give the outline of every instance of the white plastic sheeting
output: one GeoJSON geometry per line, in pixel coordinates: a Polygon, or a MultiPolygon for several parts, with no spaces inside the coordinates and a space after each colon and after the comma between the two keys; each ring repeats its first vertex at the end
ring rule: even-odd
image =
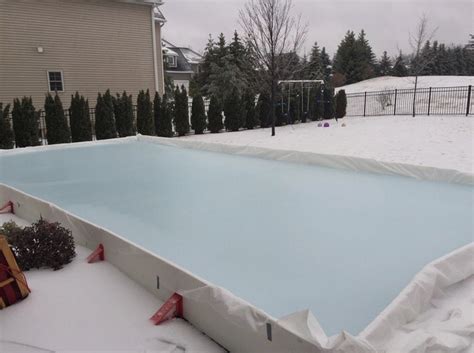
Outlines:
{"type": "Polygon", "coordinates": [[[308,164],[360,172],[367,172],[380,174],[405,176],[422,180],[439,181],[474,185],[474,174],[454,170],[423,166],[412,165],[403,163],[384,162],[373,159],[361,158],[351,156],[320,154],[311,152],[271,149],[261,147],[229,145],[218,143],[212,143],[178,139],[170,139],[138,135],[137,140],[168,145],[172,146],[196,149],[262,158],[265,159],[308,164]]]}
{"type": "MultiPolygon", "coordinates": [[[[314,316],[308,311],[299,312],[277,320],[227,291],[214,285],[126,240],[121,237],[55,206],[0,183],[0,203],[9,200],[14,201],[17,214],[22,218],[33,222],[40,215],[49,220],[60,222],[72,230],[77,243],[93,249],[101,242],[105,245],[108,261],[164,301],[174,292],[180,292],[185,299],[185,318],[195,326],[232,352],[310,352],[365,353],[382,352],[393,353],[402,351],[411,353],[446,352],[468,353],[472,347],[474,328],[472,313],[474,299],[468,293],[474,273],[474,243],[470,244],[426,266],[405,289],[362,333],[355,337],[344,332],[328,338],[314,316]],[[456,292],[462,300],[448,303],[439,315],[429,315],[429,311],[436,307],[440,300],[448,299],[456,287],[462,288],[456,292]]],[[[349,157],[319,155],[312,153],[273,150],[251,147],[240,147],[138,136],[99,144],[120,143],[136,139],[143,141],[280,160],[377,173],[402,175],[423,179],[473,184],[473,175],[432,168],[386,163],[349,157]]],[[[0,153],[18,153],[83,146],[89,143],[49,146],[0,153]]]]}

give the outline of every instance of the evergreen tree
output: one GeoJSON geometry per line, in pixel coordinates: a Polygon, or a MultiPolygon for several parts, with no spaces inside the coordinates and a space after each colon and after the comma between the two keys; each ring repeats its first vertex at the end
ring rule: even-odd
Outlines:
{"type": "Polygon", "coordinates": [[[310,58],[308,64],[307,77],[312,80],[320,79],[324,79],[324,73],[325,69],[323,66],[322,57],[321,52],[317,43],[318,42],[315,42],[312,48],[310,58]]]}
{"type": "Polygon", "coordinates": [[[257,111],[258,119],[260,123],[260,127],[265,128],[270,126],[271,122],[271,101],[269,95],[264,91],[260,93],[257,104],[257,111]]]}
{"type": "Polygon", "coordinates": [[[115,120],[117,132],[120,137],[132,136],[136,134],[134,123],[133,104],[133,98],[124,91],[121,96],[117,94],[116,98],[113,99],[115,120]]]}
{"type": "Polygon", "coordinates": [[[388,56],[386,51],[384,51],[379,63],[378,70],[379,75],[382,76],[386,76],[390,74],[391,70],[391,61],[389,57],[388,56]]]}
{"type": "Polygon", "coordinates": [[[10,106],[8,103],[3,109],[3,105],[4,104],[0,103],[0,149],[12,149],[14,146],[14,138],[13,131],[10,124],[8,120],[7,121],[9,114],[10,106]]]}
{"type": "Polygon", "coordinates": [[[69,111],[70,120],[71,136],[72,142],[92,141],[92,126],[90,117],[89,106],[88,100],[85,100],[83,96],[80,96],[78,92],[73,96],[71,96],[71,101],[69,111]]]}
{"type": "Polygon", "coordinates": [[[395,62],[391,71],[391,75],[401,77],[407,76],[408,74],[408,70],[406,65],[401,51],[400,51],[398,56],[395,61],[395,62]]]}
{"type": "Polygon", "coordinates": [[[182,86],[180,91],[179,87],[176,87],[175,94],[175,111],[174,122],[176,131],[178,134],[178,136],[183,136],[189,133],[190,128],[189,123],[189,118],[188,101],[186,89],[182,86]]]}
{"type": "Polygon", "coordinates": [[[334,112],[335,105],[334,102],[334,88],[333,88],[329,86],[325,86],[323,92],[323,96],[324,104],[323,102],[324,107],[323,118],[326,119],[330,119],[334,118],[335,113],[334,112]]]}
{"type": "Polygon", "coordinates": [[[14,99],[12,114],[13,127],[15,138],[15,143],[17,147],[36,146],[40,144],[38,135],[39,127],[38,129],[39,114],[33,105],[31,97],[23,97],[21,101],[18,99],[14,99]]]}
{"type": "Polygon", "coordinates": [[[193,98],[192,105],[191,120],[192,128],[195,132],[195,134],[202,134],[206,128],[207,123],[206,122],[206,116],[204,103],[203,99],[201,95],[198,95],[193,98]]]}
{"type": "Polygon", "coordinates": [[[327,55],[325,47],[323,47],[320,54],[322,67],[323,71],[323,79],[326,83],[330,81],[330,79],[332,72],[332,68],[331,64],[332,64],[328,54],[327,55]]]}
{"type": "Polygon", "coordinates": [[[155,95],[153,101],[153,113],[154,119],[155,135],[160,136],[161,130],[161,125],[160,127],[162,116],[162,109],[161,104],[162,106],[161,98],[158,92],[155,92],[155,95]]]}
{"type": "Polygon", "coordinates": [[[216,96],[211,96],[208,112],[208,128],[211,133],[218,133],[224,128],[223,124],[222,113],[222,108],[220,103],[216,96]]]}
{"type": "Polygon", "coordinates": [[[257,126],[257,120],[255,104],[255,96],[251,91],[247,91],[245,95],[244,94],[245,108],[246,115],[245,118],[245,123],[244,127],[248,129],[252,129],[257,126]]]}
{"type": "MultiPolygon", "coordinates": [[[[173,109],[170,102],[169,103],[168,95],[165,93],[160,103],[161,110],[159,118],[157,122],[156,129],[156,135],[163,137],[173,137],[172,120],[173,109]]],[[[155,108],[156,110],[156,105],[155,108]]]]}
{"type": "Polygon", "coordinates": [[[347,101],[346,94],[344,89],[340,89],[336,95],[335,100],[335,117],[336,121],[339,119],[343,118],[346,114],[347,101]]]}
{"type": "Polygon", "coordinates": [[[359,75],[355,78],[359,81],[368,79],[374,77],[375,71],[375,56],[369,43],[366,37],[365,31],[361,30],[355,43],[356,47],[356,63],[357,67],[356,71],[359,75]]]}
{"type": "Polygon", "coordinates": [[[108,89],[104,95],[98,94],[97,102],[95,109],[95,131],[97,140],[106,139],[116,138],[117,134],[114,116],[114,111],[113,100],[109,90],[108,89]]]}
{"type": "Polygon", "coordinates": [[[241,123],[241,116],[242,112],[241,108],[241,100],[238,93],[236,89],[234,88],[231,93],[227,97],[224,103],[224,108],[225,122],[224,120],[225,128],[229,131],[238,131],[240,127],[241,123]]]}
{"type": "Polygon", "coordinates": [[[139,134],[146,135],[155,135],[154,117],[153,119],[152,106],[151,99],[149,90],[145,91],[141,90],[137,98],[137,130],[139,134]]]}
{"type": "Polygon", "coordinates": [[[45,108],[45,119],[47,131],[47,139],[49,145],[64,143],[70,143],[70,133],[67,121],[65,116],[63,107],[61,101],[59,97],[56,92],[54,99],[49,92],[45,99],[44,110],[45,108]]]}

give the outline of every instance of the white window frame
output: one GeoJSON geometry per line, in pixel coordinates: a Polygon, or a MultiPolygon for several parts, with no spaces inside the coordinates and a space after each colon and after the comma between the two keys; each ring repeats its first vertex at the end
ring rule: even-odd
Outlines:
{"type": "Polygon", "coordinates": [[[62,90],[59,91],[59,90],[56,92],[64,92],[65,90],[65,82],[63,70],[56,69],[58,70],[47,70],[47,76],[48,88],[48,92],[55,92],[55,90],[51,90],[50,73],[53,72],[60,72],[61,74],[62,90]]]}
{"type": "Polygon", "coordinates": [[[177,68],[177,56],[173,56],[175,55],[171,56],[168,56],[168,64],[170,68],[177,68]]]}

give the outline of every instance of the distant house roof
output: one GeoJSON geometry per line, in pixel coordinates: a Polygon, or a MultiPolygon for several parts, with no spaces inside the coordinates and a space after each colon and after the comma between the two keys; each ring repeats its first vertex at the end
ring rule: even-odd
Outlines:
{"type": "Polygon", "coordinates": [[[177,56],[177,67],[168,67],[166,71],[173,72],[183,72],[192,73],[193,69],[192,65],[199,64],[202,62],[203,58],[200,54],[189,48],[183,47],[177,47],[167,40],[163,39],[163,54],[166,56],[177,56]]]}

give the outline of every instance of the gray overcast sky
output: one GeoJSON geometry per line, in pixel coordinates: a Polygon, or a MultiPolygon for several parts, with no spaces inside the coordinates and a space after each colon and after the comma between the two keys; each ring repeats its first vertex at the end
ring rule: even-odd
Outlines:
{"type": "MultiPolygon", "coordinates": [[[[465,44],[468,40],[468,34],[474,32],[473,0],[394,0],[390,1],[384,0],[293,0],[294,13],[301,13],[304,21],[308,23],[308,32],[305,48],[308,53],[313,42],[317,41],[320,47],[325,46],[332,56],[348,28],[358,32],[363,28],[378,58],[385,49],[391,55],[395,55],[398,47],[405,52],[409,52],[408,32],[414,29],[420,16],[425,12],[428,17],[432,28],[438,27],[435,38],[447,44],[465,44]]],[[[198,52],[202,52],[210,34],[215,38],[222,31],[229,40],[236,28],[239,32],[238,12],[246,0],[166,0],[161,9],[168,21],[163,30],[163,36],[177,46],[189,46],[198,52]]]]}

